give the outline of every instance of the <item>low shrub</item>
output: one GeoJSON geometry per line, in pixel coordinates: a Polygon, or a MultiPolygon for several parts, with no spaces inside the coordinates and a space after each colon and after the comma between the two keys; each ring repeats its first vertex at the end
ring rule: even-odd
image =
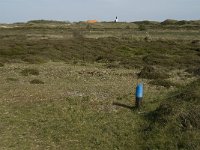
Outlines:
{"type": "Polygon", "coordinates": [[[143,68],[138,74],[139,79],[140,78],[151,79],[165,79],[169,77],[169,75],[163,72],[160,72],[153,67],[151,66],[147,66],[143,67],[143,68]]]}
{"type": "Polygon", "coordinates": [[[185,71],[192,74],[193,74],[197,76],[200,76],[200,68],[190,68],[185,71]]]}
{"type": "Polygon", "coordinates": [[[153,85],[162,86],[168,88],[173,87],[171,86],[175,86],[177,85],[167,80],[159,79],[155,80],[153,80],[149,82],[149,83],[153,85]]]}
{"type": "Polygon", "coordinates": [[[111,62],[107,64],[106,63],[106,67],[110,69],[113,68],[119,68],[120,66],[119,62],[111,62]]]}
{"type": "Polygon", "coordinates": [[[39,70],[35,69],[32,69],[29,68],[22,70],[21,73],[23,76],[34,75],[36,76],[39,75],[39,70]]]}
{"type": "Polygon", "coordinates": [[[4,64],[0,62],[0,67],[4,67],[4,64]]]}
{"type": "Polygon", "coordinates": [[[73,37],[77,39],[82,38],[84,37],[82,32],[79,30],[73,30],[73,37]]]}
{"type": "Polygon", "coordinates": [[[146,31],[147,30],[145,26],[143,25],[139,25],[138,30],[141,31],[146,31]]]}
{"type": "Polygon", "coordinates": [[[35,79],[29,82],[32,84],[44,84],[44,82],[38,79],[35,79]]]}
{"type": "Polygon", "coordinates": [[[143,59],[142,59],[145,64],[149,65],[153,65],[168,66],[166,67],[173,66],[177,66],[177,63],[172,59],[174,58],[171,58],[165,55],[161,54],[151,53],[153,54],[149,54],[143,57],[143,59]]]}
{"type": "Polygon", "coordinates": [[[24,56],[26,57],[22,58],[22,60],[31,64],[37,64],[46,63],[47,61],[47,59],[40,56],[24,56]]]}
{"type": "Polygon", "coordinates": [[[168,19],[162,22],[161,21],[161,25],[174,25],[179,21],[176,20],[168,19]]]}
{"type": "Polygon", "coordinates": [[[20,79],[10,77],[5,80],[9,81],[18,81],[20,79]]]}
{"type": "Polygon", "coordinates": [[[200,147],[199,141],[200,135],[200,100],[199,102],[200,96],[199,92],[200,88],[200,81],[199,79],[191,83],[185,87],[183,87],[176,92],[170,93],[169,97],[165,99],[155,111],[148,113],[146,117],[149,119],[149,123],[144,130],[145,134],[144,136],[145,140],[145,149],[199,149],[200,147]]]}

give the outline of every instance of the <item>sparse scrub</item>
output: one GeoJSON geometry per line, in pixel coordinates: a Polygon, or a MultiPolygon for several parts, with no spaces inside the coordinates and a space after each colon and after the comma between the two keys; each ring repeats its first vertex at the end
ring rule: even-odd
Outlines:
{"type": "Polygon", "coordinates": [[[124,28],[126,29],[130,29],[132,28],[128,25],[124,28]]]}
{"type": "Polygon", "coordinates": [[[151,53],[153,54],[149,54],[143,57],[143,60],[145,64],[152,65],[158,65],[163,66],[172,67],[178,64],[172,59],[174,58],[170,58],[162,54],[157,54],[151,53]]]}
{"type": "Polygon", "coordinates": [[[73,37],[75,38],[79,38],[77,39],[82,38],[83,38],[83,33],[79,30],[73,30],[73,37]]]}
{"type": "Polygon", "coordinates": [[[30,83],[33,84],[44,84],[44,82],[39,79],[33,79],[35,80],[31,80],[30,83]]]}
{"type": "Polygon", "coordinates": [[[22,59],[22,60],[31,64],[39,64],[48,62],[48,61],[45,57],[37,56],[33,56],[29,55],[31,56],[26,56],[23,58],[22,59]]]}
{"type": "Polygon", "coordinates": [[[200,40],[193,40],[191,43],[195,45],[200,46],[200,40]]]}
{"type": "Polygon", "coordinates": [[[175,86],[177,85],[175,84],[170,81],[162,79],[154,79],[156,80],[152,80],[148,83],[150,84],[158,86],[162,86],[168,88],[175,86]]]}
{"type": "Polygon", "coordinates": [[[131,23],[121,22],[117,23],[109,22],[99,22],[92,25],[92,32],[85,22],[73,23],[69,25],[63,22],[39,20],[19,24],[7,25],[12,28],[0,28],[0,62],[5,66],[0,68],[0,121],[0,149],[137,149],[199,149],[199,127],[200,123],[199,92],[199,68],[200,64],[199,41],[200,37],[199,30],[200,21],[166,21],[163,26],[159,22],[145,21],[131,23]],[[142,80],[144,84],[144,92],[143,107],[139,110],[134,109],[135,91],[136,83],[142,80]],[[146,28],[139,31],[141,26],[146,28]],[[143,39],[151,35],[150,39],[143,39]],[[187,83],[191,83],[184,88],[187,83]]]}
{"type": "Polygon", "coordinates": [[[4,63],[1,63],[0,61],[0,67],[4,67],[4,63]]]}
{"type": "Polygon", "coordinates": [[[138,31],[146,31],[147,30],[145,26],[146,25],[139,25],[138,29],[140,30],[138,31]]]}
{"type": "Polygon", "coordinates": [[[8,81],[19,81],[19,79],[11,77],[6,79],[8,81]]]}
{"type": "Polygon", "coordinates": [[[200,76],[200,68],[190,68],[185,71],[195,75],[196,76],[200,76]]]}
{"type": "Polygon", "coordinates": [[[120,62],[113,62],[106,64],[106,67],[110,69],[113,68],[119,68],[120,66],[120,62]]]}
{"type": "Polygon", "coordinates": [[[103,56],[99,56],[95,59],[96,62],[100,62],[105,58],[103,56]]]}
{"type": "Polygon", "coordinates": [[[199,124],[200,120],[200,104],[199,102],[200,96],[199,92],[200,88],[200,81],[199,79],[194,82],[188,85],[184,88],[174,93],[172,93],[172,97],[163,101],[161,105],[154,111],[148,114],[148,118],[150,122],[148,127],[145,130],[145,148],[152,149],[199,149],[200,147],[199,142],[200,134],[199,130],[200,128],[199,124]]]}
{"type": "Polygon", "coordinates": [[[89,24],[87,24],[86,29],[90,31],[92,28],[93,27],[89,24]]]}
{"type": "Polygon", "coordinates": [[[139,79],[140,78],[149,79],[165,79],[169,77],[169,75],[163,72],[161,72],[155,69],[154,67],[150,66],[147,66],[143,67],[143,68],[138,74],[139,79]]]}
{"type": "Polygon", "coordinates": [[[0,51],[0,55],[9,56],[18,56],[26,54],[26,50],[23,49],[25,48],[15,48],[11,49],[8,49],[0,51]]]}
{"type": "Polygon", "coordinates": [[[150,42],[151,40],[152,39],[148,36],[147,35],[144,39],[145,41],[150,42]]]}
{"type": "Polygon", "coordinates": [[[161,25],[173,25],[177,24],[178,21],[176,20],[168,19],[166,20],[162,22],[161,21],[161,25]]]}
{"type": "Polygon", "coordinates": [[[32,75],[38,76],[39,74],[39,70],[38,69],[34,69],[28,68],[23,70],[22,69],[21,73],[23,76],[27,76],[32,75]]]}

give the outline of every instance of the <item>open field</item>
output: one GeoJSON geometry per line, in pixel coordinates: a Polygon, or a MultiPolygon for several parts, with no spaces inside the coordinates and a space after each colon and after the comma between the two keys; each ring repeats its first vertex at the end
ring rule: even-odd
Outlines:
{"type": "Polygon", "coordinates": [[[161,23],[155,22],[115,23],[99,23],[95,24],[56,22],[52,21],[30,21],[32,22],[7,25],[0,25],[0,121],[0,149],[107,149],[200,149],[200,143],[200,100],[200,82],[199,78],[200,72],[200,22],[165,22],[161,23]],[[134,98],[136,84],[142,82],[144,85],[145,94],[143,102],[143,107],[139,110],[134,107],[134,98]]]}

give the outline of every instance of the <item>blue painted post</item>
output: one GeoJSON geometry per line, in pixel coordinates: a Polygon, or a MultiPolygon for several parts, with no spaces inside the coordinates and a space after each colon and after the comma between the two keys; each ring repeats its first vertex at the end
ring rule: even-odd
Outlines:
{"type": "Polygon", "coordinates": [[[136,108],[140,108],[141,106],[142,101],[143,97],[143,84],[141,83],[137,85],[136,90],[136,99],[135,104],[136,108]]]}

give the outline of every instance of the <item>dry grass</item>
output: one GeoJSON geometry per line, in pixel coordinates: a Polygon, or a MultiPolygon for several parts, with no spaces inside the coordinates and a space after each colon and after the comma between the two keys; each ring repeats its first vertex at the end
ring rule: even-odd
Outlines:
{"type": "Polygon", "coordinates": [[[199,121],[195,119],[191,120],[190,117],[199,117],[194,113],[199,111],[198,106],[194,106],[196,102],[191,101],[198,98],[198,89],[195,95],[187,92],[185,97],[183,92],[177,97],[170,99],[170,107],[178,108],[175,116],[172,115],[173,120],[168,123],[166,130],[158,127],[156,131],[151,125],[152,121],[156,124],[157,120],[151,118],[151,112],[168,112],[168,105],[169,94],[199,78],[199,37],[198,24],[189,24],[193,22],[182,21],[172,25],[163,25],[157,22],[151,22],[147,21],[132,23],[98,23],[92,26],[88,29],[85,23],[77,23],[73,24],[62,22],[46,21],[41,20],[29,22],[25,24],[9,25],[9,28],[0,28],[0,106],[0,149],[122,149],[145,149],[174,148],[173,142],[176,136],[168,130],[175,129],[176,133],[182,135],[184,134],[184,138],[179,138],[179,148],[195,146],[193,141],[189,141],[188,137],[192,137],[195,142],[198,138],[197,129],[193,127],[193,131],[182,132],[179,127],[175,126],[177,122],[181,121],[181,125],[188,127],[196,125],[199,121]],[[135,90],[136,85],[141,82],[144,83],[144,96],[142,109],[138,110],[134,108],[135,90]],[[139,25],[144,26],[146,31],[139,31],[139,25]],[[143,40],[148,36],[151,40],[143,40]],[[191,105],[188,105],[188,100],[190,100],[191,105]]]}
{"type": "Polygon", "coordinates": [[[134,93],[137,82],[143,82],[145,86],[145,94],[143,111],[148,111],[158,107],[157,99],[165,96],[171,89],[154,86],[149,85],[147,80],[137,79],[138,70],[122,69],[108,69],[101,64],[85,64],[85,66],[75,66],[64,63],[56,63],[50,62],[45,64],[7,64],[6,67],[0,69],[0,86],[1,112],[0,117],[2,121],[1,126],[1,142],[0,147],[6,149],[10,147],[22,149],[32,148],[35,149],[60,148],[77,149],[86,147],[89,149],[98,148],[102,149],[141,147],[137,145],[138,135],[138,131],[142,118],[137,113],[137,111],[133,111],[134,101],[134,93]],[[46,84],[31,84],[28,82],[36,77],[34,76],[21,76],[20,72],[27,68],[37,68],[41,70],[37,78],[46,84]],[[7,82],[8,75],[18,81],[12,82],[7,82]]]}
{"type": "Polygon", "coordinates": [[[169,94],[169,98],[164,100],[158,108],[154,111],[150,113],[146,116],[149,120],[148,124],[143,131],[145,134],[145,140],[144,149],[150,149],[148,148],[159,149],[199,149],[200,147],[199,138],[200,140],[200,128],[199,124],[200,118],[199,112],[200,108],[199,102],[200,98],[199,92],[200,88],[200,80],[198,79],[193,82],[189,84],[181,89],[175,92],[169,94]]]}

